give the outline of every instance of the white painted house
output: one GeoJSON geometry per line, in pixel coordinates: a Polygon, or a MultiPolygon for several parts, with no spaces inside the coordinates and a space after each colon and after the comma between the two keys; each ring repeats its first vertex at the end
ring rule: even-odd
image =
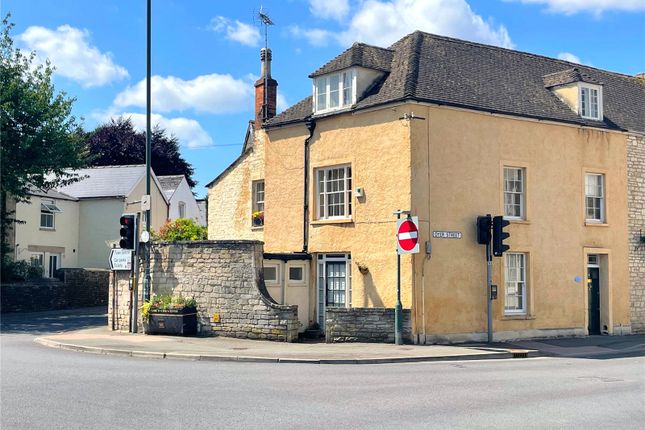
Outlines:
{"type": "MultiPolygon", "coordinates": [[[[16,203],[16,218],[26,222],[14,225],[15,260],[35,260],[43,264],[45,277],[51,277],[56,269],[63,267],[107,268],[110,249],[119,241],[120,217],[123,213],[141,213],[140,201],[146,190],[146,172],[145,165],[96,167],[74,171],[84,179],[56,190],[31,192],[30,203],[16,203]]],[[[168,201],[162,192],[159,182],[153,172],[152,176],[151,195],[152,214],[151,223],[153,229],[158,230],[168,218],[168,201]]]]}
{"type": "Polygon", "coordinates": [[[169,203],[169,219],[174,220],[180,218],[189,218],[194,220],[201,225],[206,226],[205,220],[201,220],[202,215],[198,206],[197,201],[184,175],[169,175],[165,176],[157,176],[164,194],[169,203]]]}

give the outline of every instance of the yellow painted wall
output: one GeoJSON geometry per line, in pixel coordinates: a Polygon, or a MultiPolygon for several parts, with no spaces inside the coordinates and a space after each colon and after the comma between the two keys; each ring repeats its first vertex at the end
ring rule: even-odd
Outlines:
{"type": "MultiPolygon", "coordinates": [[[[222,177],[208,189],[208,239],[213,240],[242,239],[263,240],[263,227],[252,227],[252,181],[264,179],[264,134],[260,132],[254,142],[252,150],[242,156],[235,167],[224,173],[222,177]]],[[[265,182],[265,196],[270,185],[265,182]]],[[[265,220],[267,215],[265,209],[265,220]]]]}
{"type": "MultiPolygon", "coordinates": [[[[319,119],[310,145],[310,169],[309,204],[310,208],[309,253],[352,253],[352,307],[393,307],[396,300],[396,266],[395,217],[392,212],[398,209],[408,209],[410,205],[410,170],[409,125],[400,119],[401,111],[387,109],[355,115],[347,114],[325,119],[319,119]],[[351,164],[352,168],[352,188],[362,187],[366,195],[362,198],[352,197],[353,214],[351,221],[322,221],[316,219],[315,168],[351,164]],[[358,263],[368,268],[368,274],[360,274],[358,263]]],[[[303,178],[304,140],[309,134],[304,125],[268,130],[269,140],[266,146],[266,191],[265,252],[300,252],[303,247],[303,178]]],[[[402,301],[405,308],[411,306],[411,257],[402,257],[402,301]]],[[[311,313],[315,306],[315,267],[311,279],[311,313]]]]}
{"type": "Polygon", "coordinates": [[[611,269],[608,281],[611,294],[611,322],[609,330],[629,324],[627,247],[626,156],[625,137],[621,134],[539,122],[513,119],[447,108],[410,106],[424,121],[415,121],[411,124],[417,172],[413,174],[413,208],[420,218],[431,222],[423,231],[425,241],[433,230],[463,231],[463,239],[431,239],[433,252],[430,258],[420,255],[415,258],[416,268],[415,288],[418,293],[416,304],[422,311],[417,314],[417,332],[430,335],[481,333],[486,331],[486,273],[484,246],[476,244],[474,222],[478,214],[502,215],[503,165],[527,168],[526,196],[527,202],[527,220],[509,225],[511,251],[529,252],[529,273],[528,318],[514,319],[503,316],[504,285],[501,258],[494,258],[493,283],[500,286],[499,299],[494,302],[495,331],[512,338],[515,332],[548,329],[586,329],[587,301],[585,248],[597,248],[599,253],[608,252],[611,269]],[[584,171],[606,173],[607,226],[586,226],[584,220],[584,171]],[[577,275],[584,279],[579,284],[574,281],[577,275]]]}
{"type": "MultiPolygon", "coordinates": [[[[519,318],[503,316],[504,284],[501,258],[494,258],[493,283],[499,286],[499,299],[494,302],[494,330],[499,338],[586,333],[587,321],[586,255],[595,252],[606,255],[602,318],[611,333],[629,325],[627,246],[626,141],[622,134],[544,122],[524,120],[441,107],[413,104],[319,119],[310,146],[309,222],[309,253],[313,254],[310,276],[310,316],[314,318],[316,302],[316,256],[320,253],[350,253],[352,257],[352,307],[394,307],[396,294],[395,210],[411,208],[420,221],[421,254],[402,257],[402,305],[412,308],[413,332],[428,341],[481,339],[486,333],[486,271],[484,247],[475,243],[475,216],[488,213],[499,216],[503,211],[503,165],[526,168],[526,220],[513,222],[509,228],[511,251],[528,252],[528,316],[519,318]],[[317,221],[314,169],[344,164],[352,165],[352,188],[363,187],[366,197],[352,199],[353,213],[351,221],[317,221]],[[605,173],[607,225],[584,225],[584,172],[605,173]],[[462,239],[431,239],[432,230],[461,231],[462,239]],[[431,256],[424,253],[426,240],[431,242],[431,256]],[[413,112],[417,118],[401,119],[405,113],[413,112]],[[363,275],[358,269],[359,265],[369,271],[363,275]]],[[[255,149],[209,190],[209,239],[262,239],[262,233],[250,229],[251,181],[265,178],[265,253],[291,253],[303,251],[303,178],[304,142],[309,133],[303,124],[259,131],[255,149]]]]}

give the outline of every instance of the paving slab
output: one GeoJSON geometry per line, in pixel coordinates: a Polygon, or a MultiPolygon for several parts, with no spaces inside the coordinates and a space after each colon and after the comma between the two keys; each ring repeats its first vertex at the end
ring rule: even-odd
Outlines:
{"type": "Polygon", "coordinates": [[[292,343],[217,337],[202,338],[194,337],[154,336],[110,331],[107,327],[65,332],[36,338],[35,341],[45,346],[85,352],[145,358],[156,358],[213,361],[263,362],[270,363],[347,364],[371,364],[431,361],[522,358],[536,356],[538,351],[527,349],[483,346],[437,345],[404,345],[361,343],[292,343]]]}

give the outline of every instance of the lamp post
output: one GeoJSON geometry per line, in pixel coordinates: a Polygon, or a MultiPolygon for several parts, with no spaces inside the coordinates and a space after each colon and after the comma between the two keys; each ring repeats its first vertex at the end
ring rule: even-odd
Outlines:
{"type": "MultiPolygon", "coordinates": [[[[147,0],[147,42],[146,65],[147,69],[146,82],[146,195],[150,196],[151,192],[151,0],[147,0]]],[[[144,263],[143,300],[148,300],[150,296],[150,241],[145,242],[144,263]]],[[[151,227],[151,206],[145,210],[146,220],[146,231],[150,233],[151,227]]]]}

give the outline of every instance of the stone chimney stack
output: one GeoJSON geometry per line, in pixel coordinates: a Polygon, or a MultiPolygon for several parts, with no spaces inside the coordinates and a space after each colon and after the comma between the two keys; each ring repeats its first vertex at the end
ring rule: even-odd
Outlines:
{"type": "Polygon", "coordinates": [[[255,119],[254,126],[255,130],[260,129],[263,123],[267,120],[275,116],[276,112],[277,98],[277,88],[278,84],[276,80],[272,79],[271,74],[271,64],[272,54],[270,49],[261,48],[261,74],[260,78],[255,84],[255,119]]]}

